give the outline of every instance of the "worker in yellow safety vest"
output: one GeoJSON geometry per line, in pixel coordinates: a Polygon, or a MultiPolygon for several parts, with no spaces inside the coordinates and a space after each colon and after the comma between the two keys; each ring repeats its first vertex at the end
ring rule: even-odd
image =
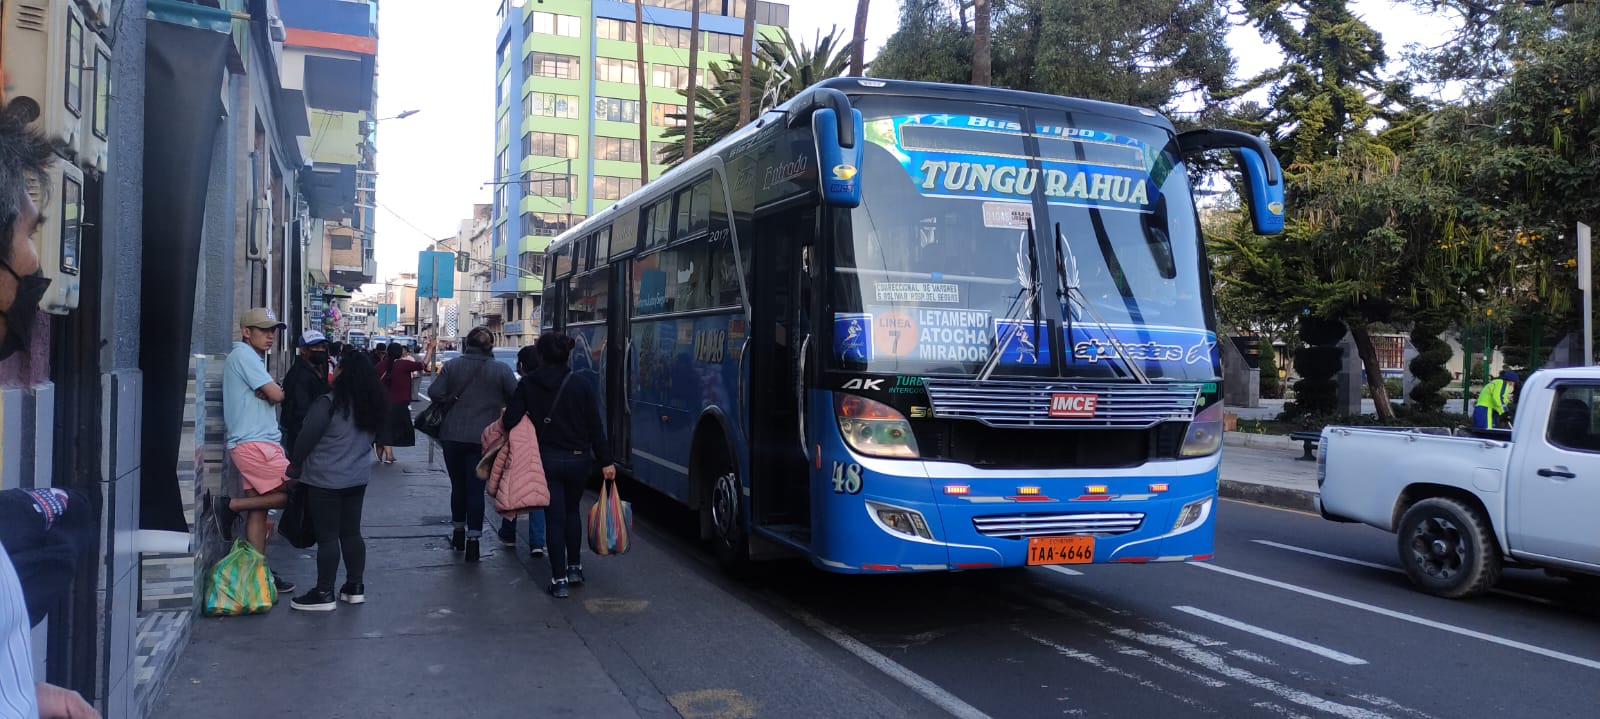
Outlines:
{"type": "Polygon", "coordinates": [[[1473,415],[1473,426],[1478,429],[1507,428],[1511,425],[1505,416],[1512,393],[1520,378],[1516,372],[1507,370],[1502,372],[1498,378],[1487,383],[1479,395],[1473,415]]]}

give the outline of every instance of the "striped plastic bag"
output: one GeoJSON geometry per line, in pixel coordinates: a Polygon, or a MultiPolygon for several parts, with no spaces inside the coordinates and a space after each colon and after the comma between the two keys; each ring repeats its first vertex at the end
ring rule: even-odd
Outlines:
{"type": "Polygon", "coordinates": [[[212,571],[203,609],[206,616],[232,616],[268,612],[277,601],[277,591],[263,555],[243,539],[235,540],[232,550],[217,563],[212,571]]]}
{"type": "Polygon", "coordinates": [[[605,480],[602,484],[598,501],[591,507],[588,520],[588,543],[591,550],[600,556],[625,554],[629,548],[629,535],[631,528],[631,504],[621,500],[614,480],[605,480]]]}

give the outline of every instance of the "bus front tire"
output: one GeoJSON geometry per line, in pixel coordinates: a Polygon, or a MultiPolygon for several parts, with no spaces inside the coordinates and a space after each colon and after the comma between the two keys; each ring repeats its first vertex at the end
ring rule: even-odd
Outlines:
{"type": "Polygon", "coordinates": [[[719,457],[717,461],[711,464],[706,474],[708,502],[705,510],[709,515],[712,545],[715,555],[724,568],[732,570],[741,569],[749,562],[749,544],[744,522],[742,484],[731,462],[719,457]]]}

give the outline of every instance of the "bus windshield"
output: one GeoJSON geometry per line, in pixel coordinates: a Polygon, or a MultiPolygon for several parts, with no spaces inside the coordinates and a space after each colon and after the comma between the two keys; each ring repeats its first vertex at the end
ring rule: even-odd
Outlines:
{"type": "Polygon", "coordinates": [[[913,98],[863,97],[855,105],[864,115],[863,202],[850,216],[850,231],[834,244],[832,361],[836,369],[904,374],[974,376],[986,371],[997,374],[1112,379],[1215,380],[1220,372],[1196,218],[1186,175],[1171,132],[1157,125],[1084,113],[984,104],[953,104],[913,98]]]}

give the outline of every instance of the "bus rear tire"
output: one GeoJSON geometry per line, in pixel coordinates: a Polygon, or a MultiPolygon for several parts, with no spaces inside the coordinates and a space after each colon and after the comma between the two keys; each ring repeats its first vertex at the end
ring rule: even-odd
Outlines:
{"type": "Polygon", "coordinates": [[[745,526],[742,484],[732,461],[726,457],[724,452],[718,452],[705,465],[703,482],[707,483],[705,496],[709,498],[703,510],[708,516],[712,547],[719,562],[727,571],[738,571],[745,569],[749,563],[749,540],[745,526]]]}

